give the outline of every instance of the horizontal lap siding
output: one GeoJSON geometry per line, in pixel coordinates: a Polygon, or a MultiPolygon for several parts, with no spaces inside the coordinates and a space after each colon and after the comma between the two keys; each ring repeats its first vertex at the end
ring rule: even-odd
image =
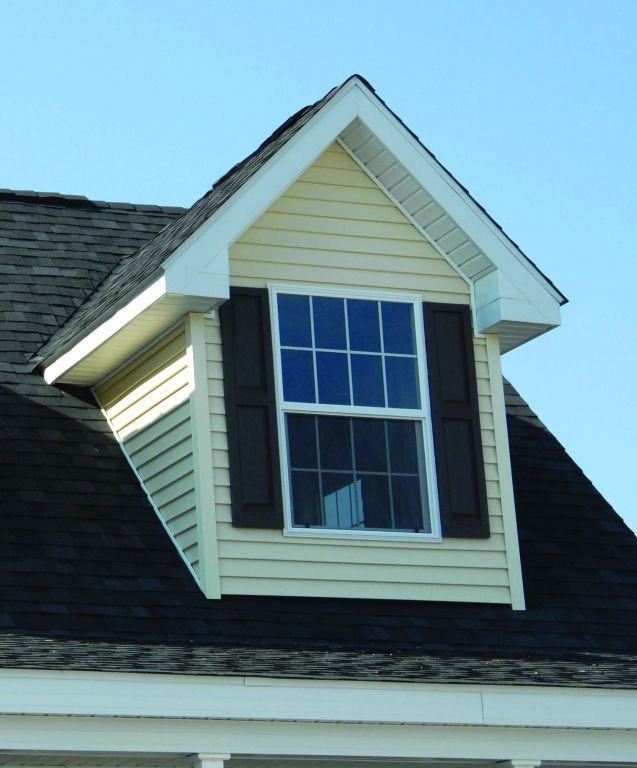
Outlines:
{"type": "MultiPolygon", "coordinates": [[[[277,595],[322,596],[509,602],[510,597],[499,488],[486,346],[481,338],[475,341],[476,366],[492,537],[486,540],[448,539],[441,544],[286,537],[279,531],[237,528],[231,526],[230,496],[219,324],[211,320],[206,321],[207,365],[220,567],[222,593],[277,595]]],[[[293,282],[374,289],[419,291],[423,300],[468,303],[470,296],[468,286],[340,147],[334,144],[230,249],[231,285],[263,287],[269,282],[293,282]]]]}
{"type": "Polygon", "coordinates": [[[179,547],[196,572],[198,567],[198,551],[191,419],[189,398],[192,386],[192,380],[184,330],[180,329],[170,334],[98,388],[97,394],[105,410],[117,437],[122,443],[155,506],[179,547]]]}

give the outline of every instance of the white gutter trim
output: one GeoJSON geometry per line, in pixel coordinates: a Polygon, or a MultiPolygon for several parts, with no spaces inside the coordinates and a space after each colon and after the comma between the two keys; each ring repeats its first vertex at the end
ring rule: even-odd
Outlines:
{"type": "Polygon", "coordinates": [[[295,723],[240,721],[164,720],[160,719],[17,716],[0,717],[0,741],[3,751],[35,753],[41,756],[62,752],[81,759],[80,765],[87,767],[105,765],[100,756],[120,755],[169,756],[219,752],[247,757],[273,758],[275,767],[277,757],[318,758],[422,759],[435,766],[445,759],[503,761],[531,755],[537,760],[565,763],[572,768],[590,768],[591,764],[637,766],[637,733],[628,731],[442,726],[417,727],[406,725],[371,725],[351,723],[295,723]]]}
{"type": "Polygon", "coordinates": [[[122,330],[125,326],[166,294],[166,281],[163,275],[105,321],[44,369],[43,375],[47,384],[52,384],[84,358],[93,352],[117,333],[122,330]]]}
{"type": "Polygon", "coordinates": [[[244,677],[224,677],[68,671],[1,670],[0,675],[0,714],[118,717],[260,720],[307,722],[550,728],[596,728],[637,731],[637,692],[607,689],[570,689],[551,687],[504,686],[309,680],[244,677]]]}

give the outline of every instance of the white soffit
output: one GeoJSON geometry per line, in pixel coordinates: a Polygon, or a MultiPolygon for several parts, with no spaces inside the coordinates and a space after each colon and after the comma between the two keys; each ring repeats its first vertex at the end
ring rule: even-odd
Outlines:
{"type": "Polygon", "coordinates": [[[507,351],[560,324],[560,307],[565,299],[488,217],[423,147],[414,139],[391,113],[374,96],[373,109],[368,106],[360,110],[365,120],[360,115],[339,135],[339,142],[411,220],[438,251],[473,285],[477,331],[499,334],[501,351],[507,351]],[[387,144],[389,140],[394,149],[405,149],[404,156],[411,155],[412,164],[408,167],[387,144]]]}
{"type": "Polygon", "coordinates": [[[339,137],[342,143],[392,199],[402,208],[427,236],[468,279],[472,280],[496,268],[494,264],[456,223],[406,168],[373,132],[370,128],[357,117],[339,137]]]}
{"type": "Polygon", "coordinates": [[[164,293],[165,281],[161,278],[129,302],[108,319],[94,328],[76,344],[44,368],[44,378],[47,383],[57,382],[83,387],[93,386],[107,376],[177,323],[189,312],[207,312],[211,307],[211,300],[205,297],[164,293]]]}

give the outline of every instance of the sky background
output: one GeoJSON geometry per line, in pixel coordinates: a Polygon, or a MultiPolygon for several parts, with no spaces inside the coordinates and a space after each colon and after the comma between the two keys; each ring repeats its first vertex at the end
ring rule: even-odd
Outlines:
{"type": "Polygon", "coordinates": [[[323,2],[163,0],[46,0],[0,0],[0,187],[80,194],[96,199],[189,206],[223,173],[257,146],[284,119],[354,73],[365,75],[380,95],[568,297],[562,327],[504,356],[503,370],[602,493],[636,531],[637,506],[632,485],[636,476],[637,410],[635,406],[637,263],[637,1],[574,2],[416,1],[323,2]]]}

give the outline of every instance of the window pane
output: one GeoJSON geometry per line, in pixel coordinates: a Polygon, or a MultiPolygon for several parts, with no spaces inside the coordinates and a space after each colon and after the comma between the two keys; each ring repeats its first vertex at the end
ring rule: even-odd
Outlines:
{"type": "Polygon", "coordinates": [[[381,307],[384,349],[385,353],[416,354],[414,321],[413,312],[413,305],[399,302],[382,302],[381,307]]]}
{"type": "Polygon", "coordinates": [[[286,419],[288,440],[290,466],[294,469],[302,468],[315,470],[318,466],[317,460],[316,419],[312,416],[288,414],[286,419]]]}
{"type": "Polygon", "coordinates": [[[389,485],[387,476],[377,475],[361,475],[364,526],[368,529],[392,529],[391,510],[389,495],[389,485]]]}
{"type": "Polygon", "coordinates": [[[309,297],[305,296],[285,294],[279,294],[277,299],[278,309],[280,341],[282,346],[291,346],[311,348],[312,344],[310,317],[310,310],[309,297]]]}
{"type": "Polygon", "coordinates": [[[387,472],[387,456],[385,436],[385,421],[376,419],[353,419],[353,429],[356,467],[357,471],[364,471],[387,472]]]}
{"type": "MultiPolygon", "coordinates": [[[[418,477],[400,477],[392,476],[392,493],[396,528],[414,531],[423,531],[424,529],[420,489],[420,481],[418,477]]],[[[430,525],[425,532],[430,532],[430,525]]]]}
{"type": "Polygon", "coordinates": [[[350,423],[350,419],[335,417],[318,417],[319,432],[320,462],[322,470],[352,470],[352,457],[350,423]]]}
{"type": "Polygon", "coordinates": [[[381,352],[378,310],[378,303],[374,301],[347,299],[347,306],[349,337],[350,349],[357,351],[368,351],[381,352]]]}
{"type": "Polygon", "coordinates": [[[346,350],[346,345],[344,303],[343,299],[324,297],[312,297],[314,323],[315,343],[317,348],[346,350]]]}
{"type": "Polygon", "coordinates": [[[420,425],[414,422],[392,420],[387,422],[390,467],[392,472],[409,473],[418,473],[418,451],[417,430],[421,430],[420,425]]]}
{"type": "Polygon", "coordinates": [[[319,474],[315,472],[298,471],[291,471],[291,482],[293,513],[293,526],[320,526],[322,521],[319,487],[319,474]]]}
{"type": "Polygon", "coordinates": [[[351,354],[352,384],[354,405],[383,407],[385,403],[383,383],[382,358],[378,355],[359,355],[351,354]]]}
{"type": "Polygon", "coordinates": [[[347,355],[344,353],[316,352],[318,393],[320,403],[350,405],[349,380],[347,362],[347,355]]]}
{"type": "Polygon", "coordinates": [[[292,402],[315,402],[313,360],[312,352],[282,349],[281,353],[283,386],[284,400],[292,402]]]}
{"type": "Polygon", "coordinates": [[[395,408],[420,408],[420,398],[418,388],[418,381],[417,362],[416,358],[392,357],[387,356],[385,360],[387,383],[387,392],[388,406],[395,408]]]}
{"type": "Polygon", "coordinates": [[[294,524],[336,529],[358,529],[420,531],[431,532],[426,498],[421,498],[422,444],[420,422],[377,419],[287,414],[288,449],[294,524]],[[390,467],[386,466],[388,450],[390,454],[390,467]],[[318,457],[315,446],[318,433],[318,457]]]}
{"type": "Polygon", "coordinates": [[[352,474],[340,474],[324,473],[322,477],[324,511],[326,528],[350,529],[362,527],[360,496],[360,482],[356,482],[352,474]]]}

